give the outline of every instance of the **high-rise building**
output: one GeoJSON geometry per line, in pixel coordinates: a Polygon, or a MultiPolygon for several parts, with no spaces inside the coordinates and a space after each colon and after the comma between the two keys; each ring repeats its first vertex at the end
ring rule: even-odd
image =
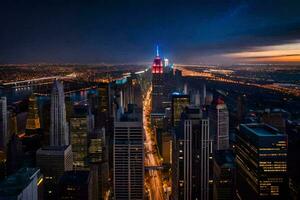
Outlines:
{"type": "Polygon", "coordinates": [[[202,115],[200,107],[189,106],[185,110],[182,116],[180,128],[176,130],[176,145],[174,149],[173,163],[173,176],[172,180],[173,184],[173,195],[174,199],[190,200],[194,199],[209,200],[209,158],[211,151],[210,151],[209,128],[209,120],[202,117],[202,115]]]}
{"type": "Polygon", "coordinates": [[[236,136],[236,150],[237,186],[238,196],[242,199],[248,200],[253,199],[283,199],[287,197],[286,188],[287,190],[287,135],[280,133],[277,129],[265,124],[240,124],[238,132],[236,136]]]}
{"type": "Polygon", "coordinates": [[[91,176],[93,180],[93,196],[98,198],[99,194],[102,198],[105,194],[104,190],[105,191],[107,191],[109,172],[108,170],[102,170],[102,166],[106,165],[108,160],[104,160],[103,152],[105,143],[105,130],[104,128],[101,130],[95,130],[91,133],[89,135],[89,140],[88,157],[90,169],[91,176]]]}
{"type": "Polygon", "coordinates": [[[71,145],[68,146],[54,146],[44,147],[38,150],[36,154],[37,159],[36,157],[37,162],[36,165],[40,168],[45,180],[44,185],[44,198],[47,199],[57,199],[57,185],[61,176],[63,175],[65,171],[69,171],[73,169],[73,161],[72,150],[71,145]]]}
{"type": "Polygon", "coordinates": [[[12,174],[22,167],[24,159],[24,155],[23,148],[21,140],[18,136],[14,134],[9,141],[7,147],[7,161],[6,159],[7,174],[12,174]]]}
{"type": "Polygon", "coordinates": [[[286,120],[285,115],[288,115],[286,111],[281,109],[277,109],[269,110],[271,109],[266,109],[264,113],[263,113],[261,118],[262,122],[270,125],[278,129],[280,132],[285,133],[286,133],[286,120]]]}
{"type": "Polygon", "coordinates": [[[13,111],[13,110],[9,110],[11,111],[8,111],[8,134],[7,132],[8,136],[8,141],[13,135],[17,135],[18,133],[18,129],[17,116],[16,112],[13,111]]]}
{"type": "Polygon", "coordinates": [[[159,55],[158,46],[156,56],[153,62],[152,67],[152,112],[157,113],[163,112],[164,110],[163,106],[164,96],[164,79],[163,68],[163,64],[162,60],[159,55]]]}
{"type": "Polygon", "coordinates": [[[111,93],[110,88],[110,84],[108,83],[102,83],[100,84],[99,84],[97,89],[98,93],[98,101],[96,107],[95,120],[95,124],[96,128],[100,128],[105,127],[106,129],[109,128],[108,126],[111,114],[111,102],[110,97],[111,93]]]}
{"type": "Polygon", "coordinates": [[[181,118],[181,115],[184,110],[186,106],[190,104],[190,96],[188,95],[183,94],[176,92],[175,91],[172,95],[172,108],[171,106],[172,112],[172,126],[178,126],[181,118]]]}
{"type": "Polygon", "coordinates": [[[35,168],[22,168],[15,173],[9,176],[1,182],[0,183],[0,199],[6,200],[11,199],[33,200],[38,200],[39,198],[39,188],[43,181],[43,179],[40,173],[40,170],[35,168]]]}
{"type": "Polygon", "coordinates": [[[32,94],[29,98],[29,106],[27,118],[26,125],[26,135],[31,135],[38,134],[40,131],[41,126],[40,125],[40,121],[37,104],[36,99],[37,98],[33,95],[32,94]]]}
{"type": "Polygon", "coordinates": [[[62,176],[59,181],[58,186],[58,198],[56,199],[63,200],[69,199],[80,200],[93,200],[98,198],[94,196],[93,197],[92,186],[93,184],[91,176],[89,171],[79,171],[75,170],[73,171],[66,171],[62,176]]]}
{"type": "Polygon", "coordinates": [[[141,121],[136,121],[136,118],[131,118],[128,116],[123,118],[124,120],[116,121],[114,124],[114,143],[113,145],[114,149],[113,153],[114,169],[114,191],[115,199],[119,200],[120,199],[124,200],[127,199],[144,199],[144,146],[143,127],[141,121]]]}
{"type": "Polygon", "coordinates": [[[0,151],[0,182],[6,175],[6,156],[4,152],[2,151],[0,151]]]}
{"type": "Polygon", "coordinates": [[[202,86],[202,90],[201,101],[202,105],[206,105],[206,95],[207,97],[206,90],[206,86],[204,83],[202,86]]]}
{"type": "Polygon", "coordinates": [[[0,100],[0,151],[5,151],[8,138],[8,127],[7,116],[8,118],[7,109],[7,101],[6,97],[1,97],[0,100]]]}
{"type": "Polygon", "coordinates": [[[163,132],[162,137],[162,146],[161,150],[162,149],[161,153],[163,160],[163,164],[168,164],[166,165],[172,164],[172,137],[170,133],[168,132],[163,132]]]}
{"type": "Polygon", "coordinates": [[[211,138],[214,142],[213,147],[214,150],[225,150],[229,148],[229,115],[227,107],[224,101],[219,97],[214,102],[210,107],[208,113],[209,118],[210,122],[210,136],[211,138]]]}
{"type": "Polygon", "coordinates": [[[70,118],[70,128],[71,142],[73,154],[73,163],[74,169],[83,169],[88,168],[88,135],[89,131],[88,128],[89,116],[76,116],[78,117],[74,117],[70,118]]]}
{"type": "Polygon", "coordinates": [[[219,150],[214,153],[213,175],[213,199],[216,200],[231,200],[235,199],[235,186],[236,188],[235,179],[235,159],[233,153],[233,151],[229,150],[219,150]]]}
{"type": "Polygon", "coordinates": [[[50,145],[53,146],[60,146],[69,145],[69,137],[68,124],[66,120],[65,98],[64,93],[63,85],[60,81],[56,80],[55,80],[53,84],[51,96],[51,114],[50,135],[50,145]]]}
{"type": "Polygon", "coordinates": [[[246,114],[246,95],[239,95],[237,99],[237,125],[239,125],[239,124],[244,122],[246,114]]]}

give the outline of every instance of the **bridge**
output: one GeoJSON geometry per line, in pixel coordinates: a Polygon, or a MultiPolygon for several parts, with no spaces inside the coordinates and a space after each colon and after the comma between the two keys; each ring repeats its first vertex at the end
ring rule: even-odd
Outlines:
{"type": "Polygon", "coordinates": [[[3,87],[19,88],[33,86],[39,85],[52,84],[54,80],[58,79],[60,80],[69,79],[72,77],[68,76],[52,76],[48,77],[36,78],[27,80],[17,81],[2,83],[0,86],[3,87]]]}

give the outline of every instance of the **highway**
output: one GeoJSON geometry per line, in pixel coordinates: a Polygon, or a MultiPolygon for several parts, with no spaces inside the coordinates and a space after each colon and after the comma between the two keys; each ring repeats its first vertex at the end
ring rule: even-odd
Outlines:
{"type": "Polygon", "coordinates": [[[205,72],[188,69],[184,67],[180,66],[179,66],[175,68],[182,71],[182,75],[185,76],[201,77],[206,79],[209,80],[222,82],[235,84],[240,85],[254,86],[255,87],[262,88],[275,91],[286,94],[293,95],[299,97],[300,95],[300,89],[296,87],[285,87],[279,84],[261,84],[250,82],[245,81],[247,80],[240,81],[242,80],[237,81],[239,80],[230,79],[230,76],[226,77],[228,78],[218,77],[216,76],[210,72],[205,72]]]}
{"type": "MultiPolygon", "coordinates": [[[[143,122],[145,137],[145,166],[160,166],[162,165],[161,160],[158,155],[158,151],[157,146],[153,137],[155,137],[152,130],[151,125],[150,115],[151,111],[151,96],[152,88],[150,87],[146,93],[143,100],[143,122]]],[[[163,184],[161,172],[157,169],[150,169],[145,175],[145,186],[146,188],[149,193],[149,199],[152,200],[163,200],[165,199],[164,194],[163,184]]]]}

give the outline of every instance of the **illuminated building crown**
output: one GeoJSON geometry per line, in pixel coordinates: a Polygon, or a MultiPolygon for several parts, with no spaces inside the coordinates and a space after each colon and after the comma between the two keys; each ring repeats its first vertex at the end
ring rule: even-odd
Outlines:
{"type": "Polygon", "coordinates": [[[163,72],[163,64],[161,59],[159,55],[159,50],[158,45],[156,51],[156,56],[153,62],[152,67],[152,73],[155,74],[162,74],[163,72]]]}

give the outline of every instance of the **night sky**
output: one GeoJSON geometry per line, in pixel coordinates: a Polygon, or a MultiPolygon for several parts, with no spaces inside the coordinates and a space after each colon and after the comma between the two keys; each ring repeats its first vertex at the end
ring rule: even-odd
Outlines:
{"type": "Polygon", "coordinates": [[[185,63],[194,64],[199,63],[222,64],[245,62],[300,62],[300,1],[282,0],[275,1],[267,0],[237,1],[213,0],[203,1],[199,0],[195,1],[165,1],[121,0],[117,1],[75,0],[0,0],[0,63],[138,63],[151,62],[155,54],[155,45],[159,43],[163,55],[176,63],[185,63]]]}

